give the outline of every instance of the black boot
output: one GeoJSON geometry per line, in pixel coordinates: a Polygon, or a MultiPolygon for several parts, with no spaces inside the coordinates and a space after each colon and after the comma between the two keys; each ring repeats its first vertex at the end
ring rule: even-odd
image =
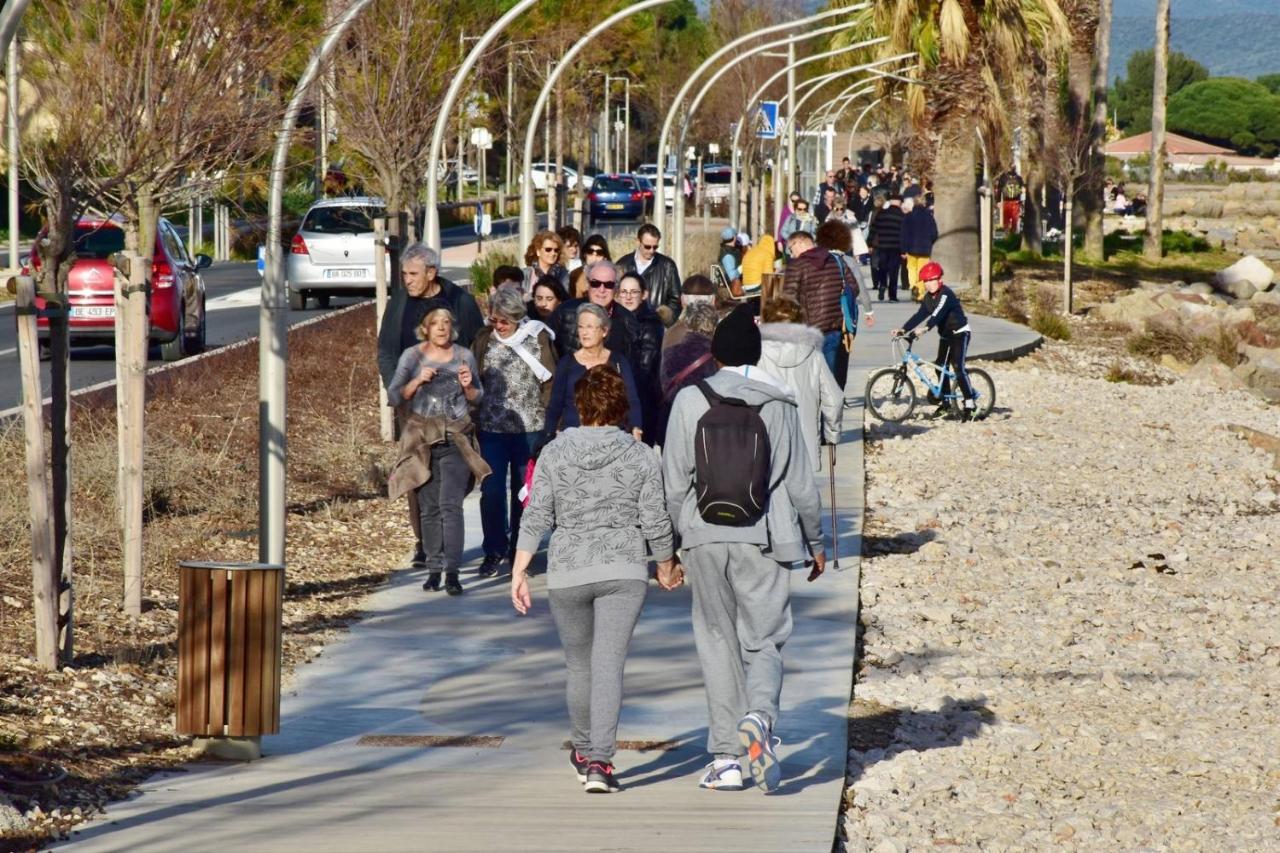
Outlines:
{"type": "Polygon", "coordinates": [[[495,555],[486,555],[483,560],[477,572],[477,576],[481,578],[487,578],[492,576],[498,572],[502,562],[502,557],[495,555]]]}
{"type": "Polygon", "coordinates": [[[433,571],[428,574],[427,580],[423,583],[422,588],[427,591],[439,591],[441,584],[441,573],[438,571],[433,571]]]}
{"type": "Polygon", "coordinates": [[[446,575],[444,588],[448,595],[453,596],[457,596],[463,594],[463,589],[460,583],[458,573],[456,572],[448,572],[446,575]]]}

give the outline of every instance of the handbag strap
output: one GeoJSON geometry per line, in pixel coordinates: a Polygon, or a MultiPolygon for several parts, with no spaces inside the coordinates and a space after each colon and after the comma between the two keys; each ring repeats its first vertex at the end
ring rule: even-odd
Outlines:
{"type": "Polygon", "coordinates": [[[683,381],[695,371],[709,362],[712,357],[712,353],[708,352],[700,356],[674,376],[668,383],[666,392],[664,394],[664,402],[668,402],[680,388],[683,381]]]}

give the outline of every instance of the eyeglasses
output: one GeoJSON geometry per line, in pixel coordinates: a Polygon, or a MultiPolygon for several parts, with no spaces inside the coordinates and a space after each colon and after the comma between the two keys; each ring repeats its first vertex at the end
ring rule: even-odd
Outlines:
{"type": "Polygon", "coordinates": [[[629,297],[639,297],[642,293],[641,289],[629,288],[619,290],[619,295],[629,297]]]}
{"type": "Polygon", "coordinates": [[[656,243],[640,243],[640,247],[646,250],[656,250],[660,244],[656,243]]]}
{"type": "Polygon", "coordinates": [[[584,252],[585,255],[599,255],[603,256],[604,252],[600,247],[592,246],[585,249],[584,252]]]}
{"type": "Polygon", "coordinates": [[[605,281],[593,279],[589,279],[589,286],[592,288],[605,288],[611,290],[615,289],[618,284],[614,281],[605,281]]]}
{"type": "Polygon", "coordinates": [[[807,205],[797,205],[796,210],[799,212],[807,212],[808,208],[807,205]]]}
{"type": "Polygon", "coordinates": [[[541,251],[546,252],[557,252],[559,251],[557,247],[553,245],[541,247],[541,251]]]}
{"type": "Polygon", "coordinates": [[[514,325],[514,322],[508,318],[497,316],[491,316],[489,319],[490,324],[496,326],[500,324],[505,325],[514,325]]]}

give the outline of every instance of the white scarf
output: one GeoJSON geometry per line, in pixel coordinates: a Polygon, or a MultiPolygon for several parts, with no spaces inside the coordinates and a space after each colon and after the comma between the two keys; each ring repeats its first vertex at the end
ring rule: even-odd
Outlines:
{"type": "Polygon", "coordinates": [[[552,378],[552,374],[530,351],[518,345],[531,335],[535,336],[542,331],[547,331],[550,336],[554,337],[549,328],[539,321],[525,318],[517,327],[511,336],[505,339],[494,329],[493,338],[501,344],[510,348],[520,357],[531,370],[541,383],[552,378]]]}

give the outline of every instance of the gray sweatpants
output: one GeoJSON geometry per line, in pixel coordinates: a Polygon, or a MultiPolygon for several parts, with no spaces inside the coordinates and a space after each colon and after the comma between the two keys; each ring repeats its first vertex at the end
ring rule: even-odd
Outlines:
{"type": "Polygon", "coordinates": [[[570,720],[570,736],[573,747],[592,761],[610,762],[616,750],[616,735],[622,699],[623,673],[628,647],[648,590],[648,583],[638,580],[604,581],[548,591],[549,604],[564,650],[568,673],[566,696],[570,720]]]}
{"type": "Polygon", "coordinates": [[[789,596],[789,568],[763,555],[757,545],[718,542],[686,549],[681,554],[693,595],[692,620],[695,642],[706,685],[709,716],[708,750],[718,758],[736,758],[743,753],[736,733],[738,720],[750,710],[763,714],[772,725],[778,719],[783,673],[782,648],[793,628],[789,596]]]}

